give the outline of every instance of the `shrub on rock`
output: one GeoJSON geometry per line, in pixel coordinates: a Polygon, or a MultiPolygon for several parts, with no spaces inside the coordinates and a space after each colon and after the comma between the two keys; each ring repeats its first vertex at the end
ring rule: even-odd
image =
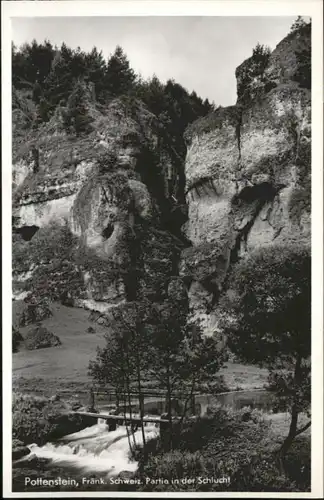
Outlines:
{"type": "Polygon", "coordinates": [[[61,345],[61,342],[58,336],[55,335],[45,328],[46,327],[38,326],[37,327],[29,331],[25,339],[25,345],[27,349],[32,350],[57,346],[61,345]]]}
{"type": "Polygon", "coordinates": [[[23,340],[23,338],[21,334],[17,329],[13,327],[12,330],[12,352],[14,353],[18,351],[19,345],[23,340]]]}
{"type": "Polygon", "coordinates": [[[12,460],[18,460],[24,456],[28,455],[30,453],[30,449],[26,446],[25,446],[23,442],[18,439],[13,439],[12,444],[12,460]]]}
{"type": "Polygon", "coordinates": [[[43,320],[52,316],[52,312],[50,308],[46,302],[40,302],[42,303],[28,304],[26,308],[23,312],[20,318],[20,326],[24,326],[42,321],[43,320]]]}

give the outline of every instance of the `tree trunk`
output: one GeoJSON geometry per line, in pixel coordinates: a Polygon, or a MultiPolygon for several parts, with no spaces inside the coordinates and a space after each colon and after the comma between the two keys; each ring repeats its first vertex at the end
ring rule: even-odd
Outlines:
{"type": "Polygon", "coordinates": [[[137,357],[136,363],[137,365],[136,369],[137,371],[137,379],[139,395],[139,408],[141,427],[142,432],[143,446],[144,458],[146,458],[146,441],[145,437],[144,420],[143,422],[144,414],[144,400],[142,392],[141,383],[141,378],[140,363],[138,355],[137,357]]]}
{"type": "Polygon", "coordinates": [[[291,419],[289,431],[288,435],[284,441],[279,451],[279,459],[281,472],[284,473],[284,461],[285,457],[291,446],[295,438],[298,433],[297,428],[299,411],[298,407],[297,394],[296,395],[298,385],[300,381],[301,369],[301,361],[302,359],[300,355],[298,355],[296,361],[294,375],[295,394],[291,412],[291,419]]]}
{"type": "Polygon", "coordinates": [[[119,404],[120,396],[119,389],[116,389],[115,392],[115,401],[116,409],[118,412],[119,406],[120,402],[119,404]]]}
{"type": "Polygon", "coordinates": [[[195,377],[193,377],[192,382],[190,393],[188,397],[186,398],[184,408],[183,413],[180,420],[180,428],[183,424],[183,421],[186,413],[187,411],[188,403],[190,400],[191,402],[194,397],[195,379],[195,377]]]}
{"type": "Polygon", "coordinates": [[[171,406],[172,400],[172,396],[170,384],[170,380],[169,375],[170,368],[168,365],[167,370],[167,413],[169,424],[169,451],[172,450],[172,444],[173,446],[172,439],[172,430],[173,432],[172,423],[172,411],[171,406]]]}
{"type": "Polygon", "coordinates": [[[295,403],[294,403],[292,408],[291,417],[290,427],[288,435],[285,440],[280,449],[280,453],[283,458],[284,458],[287,452],[291,446],[294,439],[297,433],[298,415],[298,411],[295,403]]]}
{"type": "MultiPolygon", "coordinates": [[[[127,362],[127,366],[126,385],[127,393],[128,397],[129,413],[129,419],[131,422],[132,418],[131,397],[130,380],[131,368],[130,370],[129,355],[127,350],[126,358],[127,362]]],[[[133,431],[132,433],[133,441],[134,445],[134,449],[136,446],[136,442],[135,437],[133,431]]],[[[127,423],[125,419],[126,430],[127,428],[127,423]]]]}
{"type": "Polygon", "coordinates": [[[123,396],[124,406],[124,413],[126,428],[128,443],[130,452],[133,457],[134,455],[134,451],[132,447],[129,430],[126,423],[126,413],[127,399],[127,395],[125,390],[123,396]]]}

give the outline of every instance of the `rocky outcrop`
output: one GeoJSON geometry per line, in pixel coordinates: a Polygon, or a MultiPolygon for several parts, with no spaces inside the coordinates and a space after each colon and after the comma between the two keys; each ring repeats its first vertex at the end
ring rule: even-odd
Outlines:
{"type": "Polygon", "coordinates": [[[310,90],[296,81],[298,70],[298,52],[310,46],[310,25],[291,34],[279,44],[270,56],[267,66],[263,73],[253,78],[247,78],[250,60],[245,61],[236,71],[238,86],[238,100],[236,106],[220,108],[213,114],[194,123],[186,132],[188,151],[186,161],[186,194],[188,206],[188,221],[185,226],[186,236],[193,242],[193,247],[185,250],[182,255],[181,274],[188,282],[192,317],[203,322],[206,331],[213,332],[217,327],[216,305],[230,268],[239,258],[243,258],[258,249],[269,245],[310,244],[311,110],[310,90]]]}
{"type": "Polygon", "coordinates": [[[180,166],[156,117],[145,108],[141,102],[124,98],[112,101],[107,109],[95,116],[91,133],[81,137],[66,134],[56,122],[53,132],[53,119],[35,139],[32,134],[28,143],[17,146],[13,171],[14,289],[18,298],[26,291],[33,290],[33,294],[48,294],[52,300],[69,298],[70,303],[106,314],[110,309],[130,300],[140,300],[145,297],[159,301],[166,297],[169,279],[176,273],[180,253],[184,246],[180,233],[180,227],[183,222],[182,209],[175,197],[178,190],[180,166]],[[172,219],[171,231],[167,224],[172,219]]]}
{"type": "Polygon", "coordinates": [[[27,135],[24,142],[14,141],[13,196],[13,257],[14,291],[17,298],[43,295],[89,309],[92,317],[102,324],[109,323],[111,308],[122,307],[125,302],[146,299],[159,302],[170,299],[190,302],[190,320],[201,322],[208,333],[217,331],[217,304],[232,266],[241,258],[245,258],[262,247],[289,244],[310,245],[311,111],[310,78],[305,71],[310,51],[310,24],[288,35],[260,65],[251,57],[236,69],[238,99],[236,105],[221,108],[193,123],[186,132],[187,153],[184,178],[181,160],[158,120],[141,102],[128,98],[114,99],[106,109],[99,109],[89,97],[92,131],[82,136],[67,134],[62,127],[59,107],[50,122],[27,135]]]}

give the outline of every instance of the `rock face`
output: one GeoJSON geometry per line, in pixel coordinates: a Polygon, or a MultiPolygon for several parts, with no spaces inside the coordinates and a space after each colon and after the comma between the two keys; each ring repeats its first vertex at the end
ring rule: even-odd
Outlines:
{"type": "Polygon", "coordinates": [[[30,289],[36,296],[49,295],[52,300],[68,300],[71,304],[88,308],[103,314],[126,301],[145,298],[160,300],[166,297],[170,278],[176,274],[180,253],[184,246],[180,236],[181,208],[174,196],[178,189],[180,167],[173,158],[166,137],[161,133],[159,121],[138,101],[116,99],[95,119],[92,133],[82,137],[66,135],[55,122],[56,129],[50,133],[52,123],[48,124],[43,136],[31,137],[28,144],[16,145],[13,181],[13,227],[14,289],[17,298],[30,299],[30,289]],[[169,231],[166,222],[173,218],[173,230],[169,231]]]}
{"type": "Polygon", "coordinates": [[[298,82],[298,54],[310,48],[310,25],[289,35],[279,44],[271,55],[265,72],[250,80],[246,77],[250,60],[245,61],[236,71],[238,86],[238,100],[236,106],[218,109],[215,113],[195,122],[186,132],[188,148],[186,163],[186,192],[188,207],[188,221],[185,227],[186,234],[194,246],[185,250],[182,257],[181,274],[189,284],[189,293],[192,317],[202,321],[207,331],[212,332],[216,330],[217,320],[215,305],[231,265],[260,248],[271,245],[301,244],[310,245],[311,112],[311,102],[310,89],[298,82]]]}
{"type": "Polygon", "coordinates": [[[15,296],[29,301],[30,295],[49,296],[53,300],[68,300],[70,305],[90,308],[92,317],[102,324],[109,320],[109,310],[128,301],[147,299],[159,302],[172,297],[190,302],[190,319],[201,322],[208,334],[217,331],[217,302],[231,268],[239,258],[245,258],[261,247],[292,244],[310,245],[311,113],[311,99],[308,79],[304,79],[305,54],[310,53],[310,25],[289,34],[276,48],[260,72],[251,71],[252,60],[244,61],[236,70],[238,97],[236,105],[219,109],[194,123],[186,130],[187,154],[185,165],[186,187],[182,194],[183,165],[175,157],[157,118],[140,102],[116,99],[103,111],[93,111],[93,131],[85,136],[68,136],[60,126],[59,111],[35,138],[33,134],[22,144],[14,142],[13,193],[13,279],[15,296]]]}

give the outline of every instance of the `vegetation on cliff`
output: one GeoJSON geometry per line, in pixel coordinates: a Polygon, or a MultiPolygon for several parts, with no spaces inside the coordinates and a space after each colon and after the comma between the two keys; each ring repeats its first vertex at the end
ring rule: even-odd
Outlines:
{"type": "Polygon", "coordinates": [[[14,111],[22,108],[25,102],[26,128],[37,128],[38,124],[49,121],[58,108],[67,108],[64,126],[70,131],[71,127],[77,132],[88,132],[91,120],[83,104],[85,88],[89,89],[87,93],[99,110],[103,110],[105,106],[115,98],[124,95],[132,96],[143,101],[149,110],[156,115],[166,132],[172,139],[173,145],[182,157],[186,151],[183,141],[183,133],[188,124],[211,111],[214,107],[207,99],[203,101],[194,91],[190,93],[174,80],[169,80],[164,84],[155,76],[146,81],[135,74],[122,48],[118,46],[107,62],[96,47],[89,54],[79,49],[72,50],[63,43],[60,48],[53,46],[48,40],[38,44],[35,39],[31,44],[26,44],[19,48],[12,46],[12,63],[13,83],[16,98],[13,102],[14,111]]]}
{"type": "MultiPolygon", "coordinates": [[[[170,79],[164,84],[155,76],[144,82],[133,70],[121,47],[106,61],[96,48],[89,53],[35,41],[13,51],[13,111],[15,159],[32,158],[33,167],[17,191],[15,200],[25,205],[35,203],[27,197],[34,193],[39,204],[58,192],[46,183],[55,171],[62,186],[74,181],[74,171],[83,161],[91,163],[91,175],[86,168],[70,209],[74,233],[68,225],[28,226],[17,231],[13,239],[14,281],[19,290],[28,293],[26,310],[21,316],[24,325],[40,320],[48,321],[47,299],[73,306],[76,299],[95,302],[105,309],[101,318],[109,328],[95,359],[90,362],[89,373],[97,385],[114,388],[116,404],[132,412],[131,393],[136,390],[144,446],[139,450],[127,428],[130,451],[139,461],[138,478],[168,478],[166,490],[223,491],[303,491],[309,488],[309,449],[303,433],[310,428],[310,421],[299,423],[310,407],[310,255],[306,249],[272,245],[282,228],[275,235],[268,248],[247,255],[247,237],[263,207],[278,197],[285,184],[277,182],[277,173],[294,166],[295,181],[290,200],[290,218],[299,222],[310,183],[310,137],[298,128],[297,113],[286,113],[283,104],[288,93],[309,94],[310,80],[309,51],[299,41],[288,74],[274,59],[284,60],[281,46],[273,57],[268,48],[258,44],[251,57],[238,68],[238,105],[219,109],[170,79]],[[246,136],[256,136],[261,114],[268,128],[259,137],[263,155],[251,159],[249,145],[245,161],[250,170],[240,172],[245,179],[230,178],[234,188],[223,207],[224,227],[218,227],[218,241],[207,238],[196,248],[182,235],[181,226],[187,220],[184,164],[185,138],[189,144],[193,136],[229,128],[238,148],[229,150],[237,170],[243,166],[241,138],[244,111],[246,136]],[[196,391],[215,394],[224,384],[219,375],[229,348],[240,361],[257,364],[270,370],[268,385],[275,395],[278,408],[290,411],[290,425],[274,443],[265,416],[247,409],[237,412],[215,408],[204,418],[189,419],[188,412],[195,412],[193,397],[196,391]],[[148,383],[165,395],[167,425],[158,439],[146,442],[144,424],[144,390],[148,383]],[[208,314],[218,309],[220,322],[210,335],[205,335],[199,323],[190,322],[188,290],[195,280],[208,314]],[[218,483],[185,484],[186,478],[213,477],[230,476],[230,481],[220,487],[218,483]],[[279,110],[273,125],[271,100],[274,90],[281,96],[275,102],[279,110]],[[219,326],[227,341],[226,350],[219,340],[219,326]],[[47,185],[40,194],[36,190],[39,180],[47,185]],[[272,136],[283,140],[266,145],[272,136]],[[180,392],[185,405],[175,401],[180,392]],[[288,150],[276,150],[285,141],[288,150]],[[183,257],[181,278],[179,268],[181,251],[183,257]],[[178,423],[171,417],[178,412],[178,423]],[[292,470],[297,463],[298,475],[292,470]]],[[[14,399],[13,435],[23,443],[43,443],[82,426],[80,421],[67,417],[68,406],[37,399],[31,401],[21,396],[14,399]]],[[[214,150],[211,164],[215,177],[199,175],[187,181],[188,190],[210,189],[216,197],[221,197],[212,180],[225,184],[232,173],[216,164],[214,150]]],[[[30,339],[13,329],[13,352],[20,357],[20,347],[38,347],[54,338],[39,324],[30,339]]],[[[310,26],[298,21],[288,36],[295,40],[309,34],[310,26]]],[[[76,330],[72,353],[81,337],[76,330]]],[[[262,222],[269,222],[271,207],[262,222]]]]}

